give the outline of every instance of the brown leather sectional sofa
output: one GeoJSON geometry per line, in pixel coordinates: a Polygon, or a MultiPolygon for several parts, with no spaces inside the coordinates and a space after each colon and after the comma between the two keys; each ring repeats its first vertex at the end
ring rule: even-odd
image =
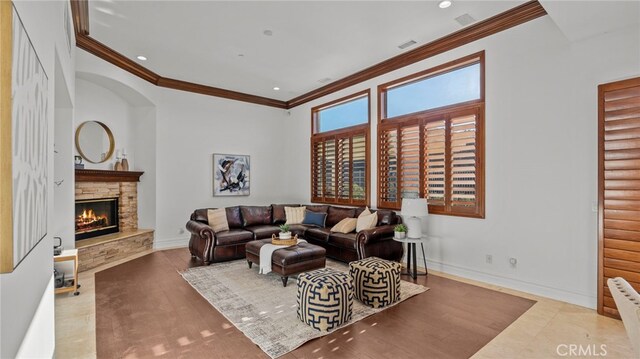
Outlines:
{"type": "MultiPolygon", "coordinates": [[[[225,208],[230,230],[214,233],[208,223],[207,208],[195,209],[185,227],[191,234],[189,248],[192,255],[202,260],[206,266],[211,263],[245,258],[245,244],[254,240],[268,238],[280,231],[278,225],[285,223],[286,219],[284,206],[296,207],[301,205],[295,204],[275,204],[268,206],[238,206],[225,208]]],[[[332,227],[344,218],[356,218],[365,208],[343,207],[324,205],[306,205],[306,210],[327,213],[325,228],[301,224],[291,225],[291,232],[311,243],[325,248],[327,257],[346,262],[373,256],[396,261],[400,261],[403,255],[403,245],[393,240],[393,227],[402,221],[393,210],[377,210],[378,218],[377,227],[357,233],[344,234],[330,231],[332,227]]]]}

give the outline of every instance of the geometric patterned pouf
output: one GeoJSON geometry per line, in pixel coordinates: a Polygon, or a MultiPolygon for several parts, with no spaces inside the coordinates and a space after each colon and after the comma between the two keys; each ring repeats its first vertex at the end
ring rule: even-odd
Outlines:
{"type": "Polygon", "coordinates": [[[297,281],[297,302],[298,306],[297,313],[298,317],[301,321],[318,330],[323,331],[328,331],[336,328],[350,320],[352,312],[353,300],[353,288],[350,277],[348,274],[328,268],[324,268],[299,274],[297,281]]]}
{"type": "Polygon", "coordinates": [[[389,261],[374,257],[370,257],[361,260],[355,261],[349,263],[350,271],[350,276],[352,277],[355,297],[365,304],[374,308],[384,307],[393,303],[400,299],[400,283],[401,263],[389,261]]]}

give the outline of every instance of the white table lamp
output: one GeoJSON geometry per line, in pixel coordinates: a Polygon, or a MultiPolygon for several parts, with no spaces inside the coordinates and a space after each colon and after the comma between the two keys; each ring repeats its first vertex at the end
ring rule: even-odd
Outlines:
{"type": "Polygon", "coordinates": [[[403,198],[402,201],[401,215],[407,227],[407,238],[422,238],[422,227],[421,222],[422,218],[428,216],[427,200],[424,198],[403,198]]]}

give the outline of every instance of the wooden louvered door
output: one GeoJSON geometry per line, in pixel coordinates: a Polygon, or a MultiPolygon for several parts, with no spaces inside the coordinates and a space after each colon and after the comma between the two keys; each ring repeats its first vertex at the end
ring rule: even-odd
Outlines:
{"type": "Polygon", "coordinates": [[[640,78],[599,85],[599,258],[598,289],[598,313],[619,318],[614,301],[607,287],[607,278],[621,277],[628,281],[636,290],[640,290],[640,78]]]}

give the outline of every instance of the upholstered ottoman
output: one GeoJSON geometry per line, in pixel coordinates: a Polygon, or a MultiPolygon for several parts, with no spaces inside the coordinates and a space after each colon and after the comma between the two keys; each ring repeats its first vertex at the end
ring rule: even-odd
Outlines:
{"type": "Polygon", "coordinates": [[[370,257],[361,260],[355,261],[349,263],[350,271],[350,275],[353,281],[354,290],[354,294],[356,298],[366,305],[376,308],[383,307],[392,304],[400,299],[400,283],[401,263],[389,261],[374,257],[370,257]]]}
{"type": "Polygon", "coordinates": [[[328,331],[336,328],[350,320],[352,312],[353,300],[353,287],[349,275],[329,268],[325,268],[303,273],[298,276],[297,285],[298,318],[303,322],[316,329],[322,331],[328,331]]]}

